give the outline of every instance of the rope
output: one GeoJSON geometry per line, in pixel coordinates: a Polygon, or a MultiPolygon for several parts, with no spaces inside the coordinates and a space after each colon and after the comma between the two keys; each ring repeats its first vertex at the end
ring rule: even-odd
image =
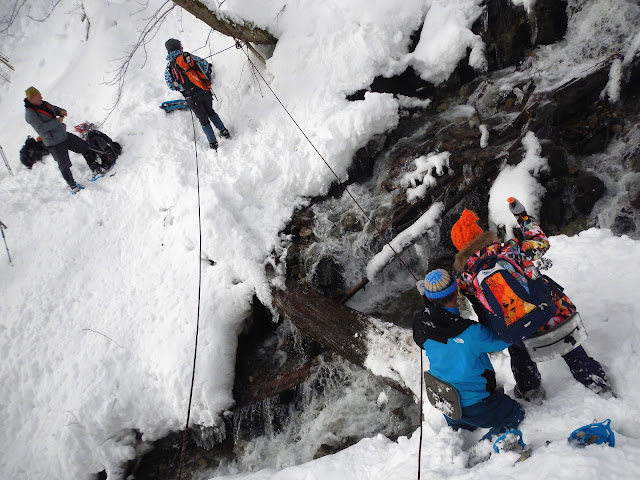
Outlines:
{"type": "Polygon", "coordinates": [[[209,55],[210,56],[204,57],[203,57],[204,59],[209,58],[210,58],[223,52],[232,48],[235,48],[236,45],[235,44],[231,46],[230,46],[219,51],[209,55]]]}
{"type": "Polygon", "coordinates": [[[193,129],[197,185],[198,217],[199,237],[199,249],[198,290],[197,315],[194,352],[192,374],[190,388],[187,417],[184,430],[183,439],[178,472],[178,480],[181,480],[187,441],[194,386],[198,345],[199,323],[200,317],[202,274],[202,239],[201,216],[200,185],[198,155],[196,137],[196,132],[193,112],[191,112],[192,125],[193,129]]]}
{"type": "MultiPolygon", "coordinates": [[[[242,50],[255,71],[260,77],[293,122],[314,150],[334,176],[344,191],[349,195],[368,221],[375,229],[382,238],[383,234],[349,190],[323,156],[318,150],[288,110],[251,60],[248,54],[248,52],[243,49],[242,50]]],[[[399,253],[394,249],[390,242],[386,242],[386,243],[407,271],[411,274],[415,281],[418,281],[418,279],[401,257],[399,253]]]]}
{"type": "Polygon", "coordinates": [[[421,476],[421,452],[423,437],[423,360],[422,349],[420,349],[420,409],[419,413],[420,417],[420,430],[419,439],[418,462],[418,466],[417,479],[420,480],[421,476]]]}

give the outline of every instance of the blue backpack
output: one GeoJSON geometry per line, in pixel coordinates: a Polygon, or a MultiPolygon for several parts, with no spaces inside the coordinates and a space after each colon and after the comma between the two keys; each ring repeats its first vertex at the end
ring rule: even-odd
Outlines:
{"type": "Polygon", "coordinates": [[[493,255],[480,260],[475,266],[473,281],[477,296],[486,314],[487,326],[502,340],[511,343],[521,343],[523,339],[530,337],[551,319],[556,311],[556,307],[551,289],[544,278],[532,279],[526,276],[521,267],[512,259],[503,255],[493,255]]]}

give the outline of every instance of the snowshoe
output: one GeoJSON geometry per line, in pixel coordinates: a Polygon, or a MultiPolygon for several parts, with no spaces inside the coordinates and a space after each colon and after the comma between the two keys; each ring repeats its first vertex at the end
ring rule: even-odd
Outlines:
{"type": "Polygon", "coordinates": [[[607,444],[613,448],[615,445],[615,436],[610,426],[610,419],[606,419],[605,421],[598,423],[595,422],[584,426],[574,430],[568,438],[569,443],[582,447],[594,444],[607,444]]]}
{"type": "Polygon", "coordinates": [[[106,170],[101,167],[100,167],[95,170],[92,173],[89,179],[91,182],[95,181],[104,176],[106,170]]]}
{"type": "Polygon", "coordinates": [[[171,111],[178,110],[187,110],[190,108],[186,100],[173,100],[169,101],[161,102],[160,108],[164,110],[166,113],[170,113],[171,111]]]}

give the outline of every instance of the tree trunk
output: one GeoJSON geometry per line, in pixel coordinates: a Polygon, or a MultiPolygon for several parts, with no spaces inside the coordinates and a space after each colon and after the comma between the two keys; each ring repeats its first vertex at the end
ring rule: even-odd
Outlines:
{"type": "Polygon", "coordinates": [[[236,21],[226,14],[219,10],[211,10],[198,0],[173,0],[174,3],[186,10],[215,30],[223,34],[242,41],[258,44],[266,44],[273,45],[278,41],[271,33],[264,29],[258,27],[252,23],[240,20],[240,22],[236,21]]]}
{"type": "Polygon", "coordinates": [[[296,281],[287,281],[287,291],[273,290],[273,304],[279,312],[289,318],[296,327],[329,349],[356,365],[368,370],[385,383],[406,394],[415,395],[418,390],[420,375],[418,364],[420,350],[414,343],[408,330],[383,322],[340,304],[310,288],[300,286],[296,281]]]}

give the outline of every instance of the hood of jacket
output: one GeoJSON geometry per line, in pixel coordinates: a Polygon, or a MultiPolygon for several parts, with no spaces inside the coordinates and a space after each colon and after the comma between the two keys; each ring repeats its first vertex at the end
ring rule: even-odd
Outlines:
{"type": "Polygon", "coordinates": [[[183,53],[183,50],[175,50],[171,52],[168,52],[166,59],[168,62],[172,62],[176,58],[183,53]]]}
{"type": "Polygon", "coordinates": [[[425,341],[429,339],[446,344],[448,339],[457,337],[470,326],[477,323],[471,320],[465,319],[443,308],[425,300],[425,308],[415,312],[413,319],[413,334],[414,340],[422,349],[425,341]]]}
{"type": "Polygon", "coordinates": [[[454,270],[460,273],[465,271],[470,257],[491,245],[495,243],[500,243],[497,237],[492,231],[485,231],[468,244],[455,256],[454,265],[454,270]]]}

